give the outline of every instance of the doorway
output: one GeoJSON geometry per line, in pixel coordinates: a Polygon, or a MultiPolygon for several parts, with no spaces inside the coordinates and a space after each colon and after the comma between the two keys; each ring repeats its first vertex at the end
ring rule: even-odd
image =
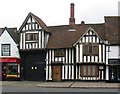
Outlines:
{"type": "Polygon", "coordinates": [[[120,80],[120,66],[118,66],[117,69],[117,76],[119,82],[120,80]]]}
{"type": "Polygon", "coordinates": [[[112,80],[116,81],[117,79],[117,67],[115,66],[110,66],[109,71],[109,76],[110,74],[109,79],[112,80]]]}
{"type": "Polygon", "coordinates": [[[59,65],[53,65],[53,70],[52,68],[53,72],[52,70],[53,74],[52,73],[53,77],[52,75],[53,81],[61,81],[61,75],[62,77],[61,68],[63,66],[59,65]]]}
{"type": "Polygon", "coordinates": [[[7,72],[6,74],[7,70],[6,63],[2,63],[2,81],[5,81],[6,79],[6,78],[7,72]]]}

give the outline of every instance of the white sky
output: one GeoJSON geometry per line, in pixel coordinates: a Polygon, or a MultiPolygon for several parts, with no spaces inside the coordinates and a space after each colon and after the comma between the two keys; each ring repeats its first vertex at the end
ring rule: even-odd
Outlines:
{"type": "Polygon", "coordinates": [[[85,23],[103,23],[104,21],[104,16],[117,16],[118,14],[118,4],[119,0],[0,0],[0,28],[3,27],[7,26],[8,27],[17,27],[19,30],[19,28],[25,19],[29,12],[31,12],[39,17],[45,22],[47,26],[60,25],[65,25],[69,24],[70,10],[70,3],[74,3],[75,5],[75,19],[77,24],[81,23],[81,21],[85,21],[85,23]]]}

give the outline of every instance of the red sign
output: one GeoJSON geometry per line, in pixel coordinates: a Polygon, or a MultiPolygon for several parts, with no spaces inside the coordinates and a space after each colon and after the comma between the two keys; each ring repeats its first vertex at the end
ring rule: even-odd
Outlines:
{"type": "Polygon", "coordinates": [[[19,59],[17,58],[0,58],[0,62],[7,62],[5,63],[10,62],[14,62],[19,63],[19,59]]]}

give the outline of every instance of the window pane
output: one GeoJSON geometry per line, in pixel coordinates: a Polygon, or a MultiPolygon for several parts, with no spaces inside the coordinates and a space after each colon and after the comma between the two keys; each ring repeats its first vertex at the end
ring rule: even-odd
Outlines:
{"type": "Polygon", "coordinates": [[[10,56],[10,44],[2,44],[1,51],[2,49],[2,56],[10,56]]]}
{"type": "Polygon", "coordinates": [[[17,64],[8,64],[8,70],[7,75],[17,75],[17,64]]]}
{"type": "Polygon", "coordinates": [[[90,76],[90,66],[88,66],[88,76],[90,76]]]}
{"type": "Polygon", "coordinates": [[[92,54],[92,46],[89,46],[89,53],[92,54]]]}
{"type": "Polygon", "coordinates": [[[95,66],[92,66],[92,76],[95,76],[95,66]]]}
{"type": "Polygon", "coordinates": [[[86,76],[86,66],[83,66],[83,70],[84,70],[83,76],[86,76]]]}
{"type": "Polygon", "coordinates": [[[83,51],[84,55],[87,55],[88,53],[88,45],[84,45],[83,48],[84,46],[83,51]]]}
{"type": "Polygon", "coordinates": [[[98,55],[98,48],[100,47],[96,46],[93,46],[93,53],[94,55],[98,55]]]}
{"type": "Polygon", "coordinates": [[[34,34],[34,39],[32,40],[38,40],[38,34],[34,34]]]}
{"type": "Polygon", "coordinates": [[[55,54],[54,52],[55,56],[59,56],[59,50],[55,50],[55,54]]]}
{"type": "Polygon", "coordinates": [[[64,49],[60,49],[59,54],[62,56],[66,55],[65,54],[65,50],[64,49]]]}

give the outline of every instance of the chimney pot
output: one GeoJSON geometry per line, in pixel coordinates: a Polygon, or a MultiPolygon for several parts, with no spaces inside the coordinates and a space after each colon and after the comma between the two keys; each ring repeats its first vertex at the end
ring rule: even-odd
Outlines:
{"type": "Polygon", "coordinates": [[[81,24],[85,24],[85,22],[83,21],[81,21],[81,24]]]}

